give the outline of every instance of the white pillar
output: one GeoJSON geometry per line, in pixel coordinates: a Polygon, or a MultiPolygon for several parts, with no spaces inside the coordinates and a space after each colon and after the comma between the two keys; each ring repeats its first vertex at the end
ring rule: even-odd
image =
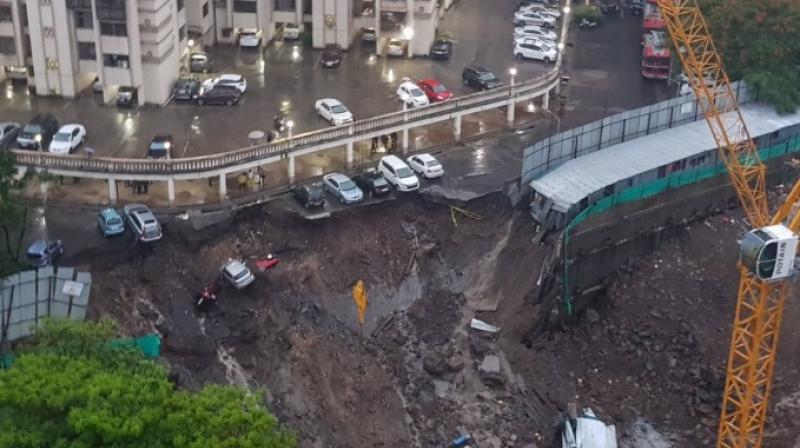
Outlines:
{"type": "Polygon", "coordinates": [[[111,178],[108,178],[109,194],[109,201],[111,205],[115,205],[117,202],[118,196],[117,191],[117,187],[115,179],[111,178]]]}
{"type": "Polygon", "coordinates": [[[295,174],[295,156],[294,156],[290,154],[288,158],[288,171],[289,185],[294,184],[296,172],[295,174]]]}
{"type": "Polygon", "coordinates": [[[227,185],[226,181],[227,179],[225,173],[221,173],[220,172],[218,181],[219,185],[219,197],[220,201],[224,201],[227,197],[227,185]]]}
{"type": "Polygon", "coordinates": [[[354,144],[352,141],[347,143],[346,150],[346,159],[347,167],[348,169],[352,169],[353,164],[354,160],[354,144]]]}
{"type": "Polygon", "coordinates": [[[403,154],[406,155],[408,151],[409,145],[409,132],[410,132],[408,128],[404,128],[402,132],[402,146],[403,154]]]}
{"type": "Polygon", "coordinates": [[[456,142],[460,141],[461,139],[462,117],[462,115],[457,115],[454,120],[454,138],[456,142]]]}
{"type": "MultiPolygon", "coordinates": [[[[303,0],[296,0],[295,2],[296,22],[299,26],[303,26],[304,24],[303,16],[304,2],[303,0]]],[[[274,1],[273,4],[274,6],[274,1]]],[[[305,31],[307,30],[302,30],[305,31]]]]}
{"type": "Polygon", "coordinates": [[[382,51],[381,44],[381,29],[380,25],[381,13],[381,0],[374,0],[375,25],[375,42],[376,50],[375,52],[377,56],[380,56],[382,51]]]}
{"type": "Polygon", "coordinates": [[[407,0],[406,26],[412,29],[414,33],[411,38],[408,42],[407,49],[407,57],[410,58],[413,56],[413,43],[415,38],[416,32],[414,25],[415,0],[407,0]]]}
{"type": "Polygon", "coordinates": [[[175,182],[173,178],[169,178],[167,181],[168,193],[168,201],[170,205],[174,205],[176,193],[175,195],[175,182]]]}
{"type": "Polygon", "coordinates": [[[545,109],[549,109],[549,92],[546,92],[542,97],[542,107],[545,109]]]}

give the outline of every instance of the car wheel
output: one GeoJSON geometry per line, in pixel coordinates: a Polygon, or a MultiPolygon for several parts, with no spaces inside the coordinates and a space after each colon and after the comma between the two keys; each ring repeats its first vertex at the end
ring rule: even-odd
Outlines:
{"type": "Polygon", "coordinates": [[[544,60],[545,63],[550,63],[552,62],[550,58],[549,57],[545,57],[544,60]]]}
{"type": "Polygon", "coordinates": [[[522,53],[516,53],[515,56],[516,59],[521,60],[523,57],[522,53]]]}
{"type": "Polygon", "coordinates": [[[198,105],[203,106],[205,103],[206,102],[202,99],[198,99],[198,102],[197,100],[198,105]]]}

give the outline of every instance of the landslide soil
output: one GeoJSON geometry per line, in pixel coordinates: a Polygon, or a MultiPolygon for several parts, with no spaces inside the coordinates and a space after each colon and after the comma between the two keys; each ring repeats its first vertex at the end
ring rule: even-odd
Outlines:
{"type": "MultiPolygon", "coordinates": [[[[482,448],[529,445],[549,446],[558,410],[571,400],[593,408],[603,419],[616,424],[626,446],[662,440],[669,446],[703,446],[711,441],[720,397],[736,287],[735,240],[742,227],[736,215],[720,215],[690,226],[684,237],[664,243],[660,251],[625,265],[611,281],[608,296],[594,308],[556,330],[530,336],[531,323],[544,311],[532,302],[544,255],[553,247],[530,243],[535,230],[526,214],[511,210],[506,198],[498,194],[460,205],[482,219],[451,213],[450,206],[414,197],[348,210],[321,221],[304,221],[277,202],[242,212],[231,223],[197,232],[178,222],[168,224],[166,239],[152,248],[110,252],[95,249],[70,260],[92,271],[93,287],[90,317],[115,317],[128,335],[156,331],[163,336],[162,355],[182,387],[195,388],[207,382],[235,383],[255,390],[280,419],[296,431],[302,447],[443,447],[462,430],[470,431],[482,448]],[[221,264],[230,257],[252,261],[277,253],[281,263],[243,291],[222,289],[218,306],[200,314],[191,304],[191,294],[215,277],[221,264]],[[365,281],[370,301],[363,330],[357,325],[350,290],[359,278],[365,281]],[[473,316],[502,328],[497,335],[469,329],[473,316]]],[[[790,349],[800,338],[794,323],[800,310],[788,304],[774,393],[776,422],[767,436],[774,446],[791,446],[798,433],[786,420],[798,416],[798,356],[790,349]]]]}

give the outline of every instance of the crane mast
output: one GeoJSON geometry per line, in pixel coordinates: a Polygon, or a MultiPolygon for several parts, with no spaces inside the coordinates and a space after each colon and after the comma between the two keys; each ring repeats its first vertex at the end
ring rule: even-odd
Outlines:
{"type": "MultiPolygon", "coordinates": [[[[740,202],[750,224],[755,230],[771,226],[796,248],[797,234],[800,224],[800,217],[795,215],[788,227],[781,225],[800,196],[800,181],[793,189],[787,201],[773,218],[769,217],[765,180],[766,169],[760,159],[757,148],[748,131],[719,54],[716,50],[705,20],[695,0],[658,0],[658,4],[683,67],[723,159],[740,202]]],[[[788,287],[786,277],[763,279],[760,271],[745,263],[739,263],[740,279],[717,441],[717,448],[732,448],[761,447],[769,396],[771,388],[783,309],[788,287]]]]}

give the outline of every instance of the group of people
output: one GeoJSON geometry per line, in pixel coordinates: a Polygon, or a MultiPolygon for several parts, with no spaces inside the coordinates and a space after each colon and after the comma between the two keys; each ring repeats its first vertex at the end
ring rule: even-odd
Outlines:
{"type": "Polygon", "coordinates": [[[383,135],[379,137],[373,137],[371,143],[371,153],[375,153],[379,151],[377,150],[382,147],[385,151],[390,154],[397,149],[397,142],[398,136],[396,132],[392,132],[391,134],[387,135],[383,135]]]}
{"type": "Polygon", "coordinates": [[[237,179],[240,192],[249,190],[254,191],[260,190],[266,183],[266,174],[261,167],[251,169],[249,172],[244,172],[240,173],[237,179]]]}

